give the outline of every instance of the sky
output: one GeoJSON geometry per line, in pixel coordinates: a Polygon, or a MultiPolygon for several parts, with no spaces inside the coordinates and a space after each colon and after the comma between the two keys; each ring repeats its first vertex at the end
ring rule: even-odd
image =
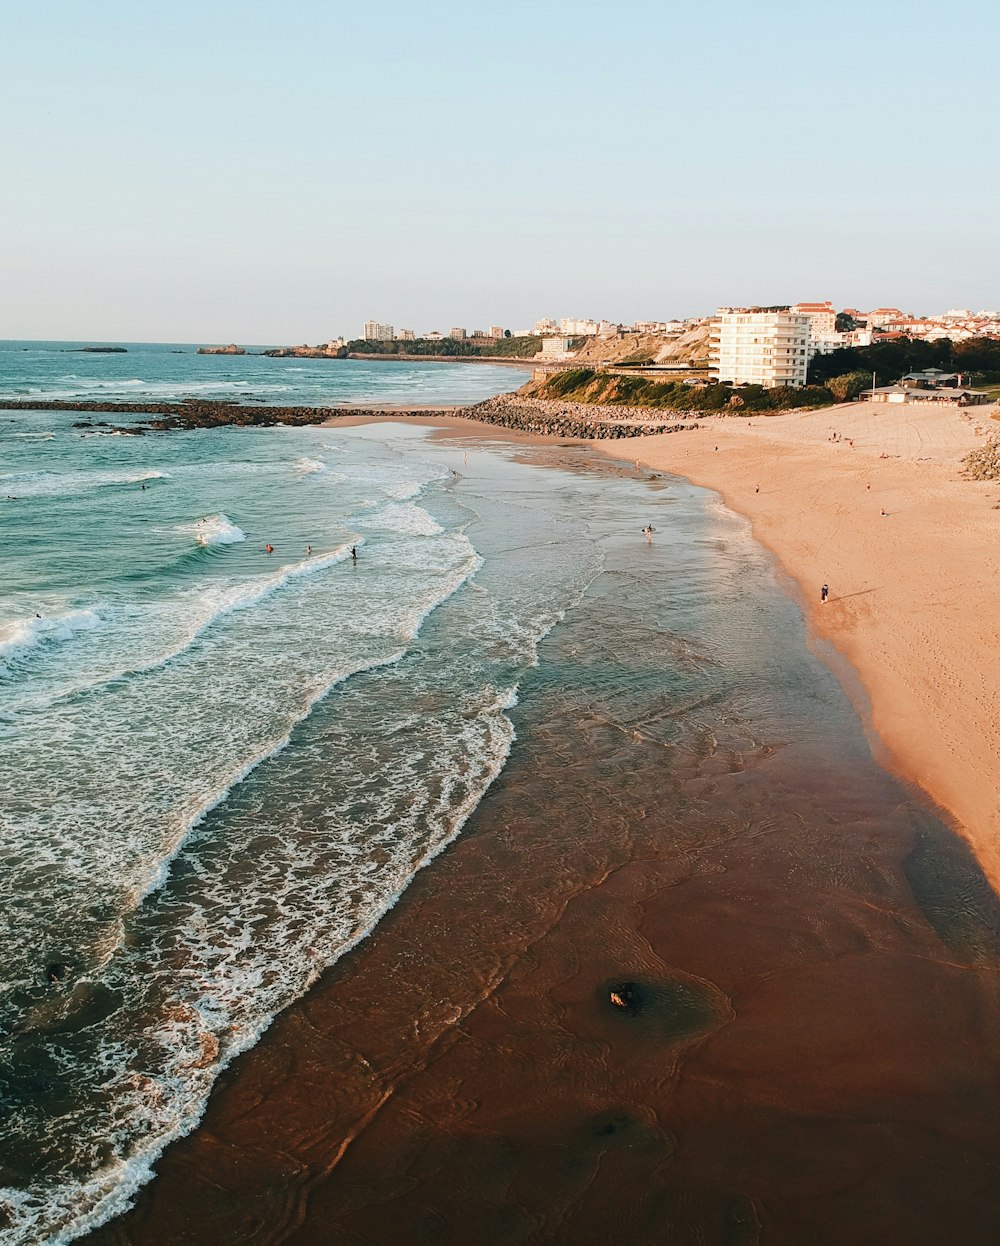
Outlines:
{"type": "Polygon", "coordinates": [[[532,325],[541,316],[581,316],[626,321],[706,315],[718,305],[832,299],[838,307],[898,306],[917,313],[1000,306],[1000,163],[996,160],[998,7],[993,0],[855,0],[809,5],[798,0],[512,1],[491,5],[323,0],[180,0],[150,6],[130,0],[0,0],[0,338],[296,343],[359,336],[366,318],[418,330],[532,325]]]}

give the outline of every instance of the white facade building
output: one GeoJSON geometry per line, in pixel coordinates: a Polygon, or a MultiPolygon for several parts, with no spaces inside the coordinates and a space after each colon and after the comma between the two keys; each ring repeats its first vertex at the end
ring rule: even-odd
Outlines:
{"type": "Polygon", "coordinates": [[[540,357],[544,360],[564,360],[574,357],[570,348],[570,338],[563,336],[558,337],[547,337],[543,339],[540,357]]]}
{"type": "Polygon", "coordinates": [[[542,318],[536,322],[532,332],[533,335],[542,336],[558,332],[558,326],[556,321],[550,318],[542,318]]]}
{"type": "Polygon", "coordinates": [[[749,383],[767,387],[800,386],[806,383],[810,341],[810,322],[808,317],[786,309],[720,308],[713,323],[710,348],[712,369],[719,380],[739,384],[749,383]]]}
{"type": "Polygon", "coordinates": [[[791,306],[790,310],[791,314],[806,315],[809,319],[814,338],[836,333],[836,310],[830,301],[824,302],[798,303],[791,306]]]}
{"type": "Polygon", "coordinates": [[[488,330],[488,337],[495,339],[502,339],[504,335],[504,331],[501,325],[491,325],[488,330]]]}
{"type": "Polygon", "coordinates": [[[599,326],[597,322],[591,319],[573,318],[562,318],[559,323],[559,330],[563,335],[572,337],[581,336],[594,336],[598,334],[599,326]]]}
{"type": "Polygon", "coordinates": [[[364,325],[364,340],[369,341],[394,341],[394,330],[392,325],[386,325],[373,321],[366,321],[364,325]]]}

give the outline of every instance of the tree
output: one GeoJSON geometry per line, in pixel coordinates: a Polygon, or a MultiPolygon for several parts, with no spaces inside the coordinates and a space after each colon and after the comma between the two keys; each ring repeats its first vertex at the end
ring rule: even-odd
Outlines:
{"type": "Polygon", "coordinates": [[[854,371],[830,378],[826,383],[826,387],[839,402],[847,402],[851,401],[871,386],[871,374],[863,371],[854,371]]]}
{"type": "Polygon", "coordinates": [[[512,332],[507,328],[504,332],[504,337],[508,339],[512,337],[512,332]]]}

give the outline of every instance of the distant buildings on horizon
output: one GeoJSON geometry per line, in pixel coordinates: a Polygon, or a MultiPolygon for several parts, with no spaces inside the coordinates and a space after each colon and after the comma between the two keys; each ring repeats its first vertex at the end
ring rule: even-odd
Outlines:
{"type": "MultiPolygon", "coordinates": [[[[933,317],[918,317],[895,307],[879,307],[869,311],[848,308],[838,311],[831,300],[774,306],[720,307],[714,316],[662,321],[636,321],[631,324],[575,317],[538,319],[532,328],[508,331],[496,324],[485,330],[453,326],[446,335],[436,330],[419,335],[425,341],[460,340],[479,345],[508,336],[541,338],[540,357],[551,362],[573,358],[573,340],[588,337],[611,338],[633,333],[660,336],[669,339],[699,328],[709,328],[710,371],[718,380],[739,384],[758,384],[768,387],[805,385],[809,363],[817,353],[828,353],[840,348],[869,346],[877,342],[908,338],[931,342],[947,338],[955,342],[977,337],[1000,338],[1000,311],[954,308],[933,317]]],[[[394,330],[393,326],[367,320],[364,326],[365,341],[415,341],[418,335],[411,329],[394,330]]]]}

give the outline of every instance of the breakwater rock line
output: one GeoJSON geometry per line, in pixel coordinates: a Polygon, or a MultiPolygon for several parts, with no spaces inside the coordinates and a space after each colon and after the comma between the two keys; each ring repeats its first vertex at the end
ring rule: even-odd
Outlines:
{"type": "Polygon", "coordinates": [[[591,404],[506,396],[500,396],[451,414],[519,431],[537,434],[565,436],[590,440],[629,438],[692,430],[702,427],[697,420],[667,422],[643,409],[600,406],[591,404]]]}
{"type": "Polygon", "coordinates": [[[586,404],[500,396],[469,407],[428,410],[343,407],[245,405],[226,401],[139,402],[94,400],[0,399],[0,410],[65,411],[159,417],[130,425],[114,425],[107,421],[80,420],[73,426],[79,429],[127,435],[228,426],[318,425],[341,418],[414,418],[423,420],[455,416],[521,432],[594,440],[627,438],[700,428],[698,421],[666,422],[638,409],[605,408],[586,404]]]}

